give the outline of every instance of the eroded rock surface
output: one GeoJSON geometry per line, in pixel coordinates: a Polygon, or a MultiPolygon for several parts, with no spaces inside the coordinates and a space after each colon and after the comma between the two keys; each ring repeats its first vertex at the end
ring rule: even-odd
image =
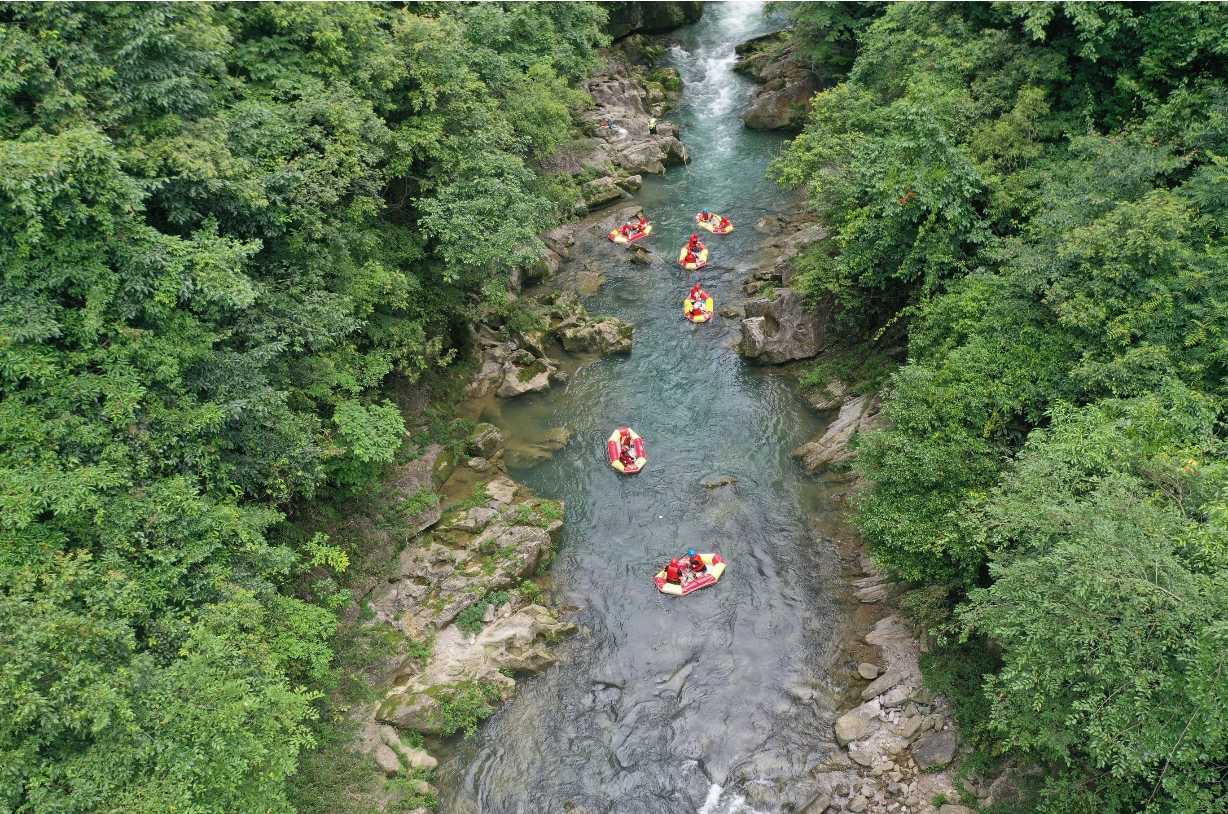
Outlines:
{"type": "Polygon", "coordinates": [[[688,158],[686,147],[679,138],[676,125],[659,119],[666,105],[666,98],[660,88],[646,79],[646,70],[633,64],[618,50],[605,51],[605,68],[584,82],[583,87],[593,99],[594,107],[580,115],[585,136],[560,146],[542,165],[547,173],[592,176],[582,187],[585,208],[593,210],[630,197],[630,192],[638,188],[643,174],[661,174],[668,165],[685,162],[688,158]]]}
{"type": "Polygon", "coordinates": [[[814,357],[823,349],[826,338],[826,320],[806,303],[800,295],[790,289],[781,289],[773,299],[754,299],[745,304],[746,317],[741,321],[741,337],[737,349],[741,355],[757,363],[776,364],[814,357]]]}
{"type": "Polygon", "coordinates": [[[880,413],[880,403],[877,396],[860,395],[844,398],[837,415],[820,436],[794,449],[792,453],[808,471],[815,473],[833,465],[847,463],[856,456],[850,444],[857,434],[880,428],[886,424],[880,413]]]}

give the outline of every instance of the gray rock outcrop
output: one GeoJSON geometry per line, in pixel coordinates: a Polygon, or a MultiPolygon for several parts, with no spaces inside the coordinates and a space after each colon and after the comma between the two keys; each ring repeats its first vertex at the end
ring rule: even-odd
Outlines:
{"type": "Polygon", "coordinates": [[[804,302],[803,298],[791,289],[782,289],[774,299],[754,299],[745,305],[746,316],[741,323],[741,337],[737,350],[743,356],[760,364],[776,364],[814,357],[822,350],[826,337],[826,323],[823,317],[804,302]]]}
{"type": "Polygon", "coordinates": [[[734,69],[750,76],[761,84],[752,97],[750,105],[741,117],[748,128],[756,129],[798,131],[804,125],[811,99],[821,87],[819,80],[797,54],[789,32],[779,32],[758,37],[737,46],[738,62],[734,69]]]}
{"type": "Polygon", "coordinates": [[[703,13],[703,3],[698,0],[668,1],[670,2],[612,2],[605,4],[608,12],[608,18],[605,29],[612,39],[618,39],[633,33],[664,33],[700,19],[703,13]]]}
{"type": "MultiPolygon", "coordinates": [[[[846,463],[855,457],[855,452],[851,447],[851,442],[857,434],[880,428],[886,424],[880,413],[880,404],[877,396],[862,395],[845,398],[837,415],[820,436],[794,449],[792,453],[810,473],[815,473],[833,465],[846,463]]],[[[873,586],[866,585],[866,597],[858,597],[866,602],[879,601],[887,595],[885,591],[868,590],[873,586]]]]}
{"type": "Polygon", "coordinates": [[[581,122],[586,135],[560,146],[541,166],[549,174],[587,174],[589,179],[581,189],[585,208],[593,210],[630,197],[630,192],[638,188],[644,174],[662,174],[668,165],[687,161],[687,149],[678,137],[676,125],[656,119],[665,107],[661,91],[646,80],[643,70],[629,64],[625,56],[615,51],[608,51],[605,69],[585,81],[583,87],[593,99],[594,107],[581,114],[581,122]]]}

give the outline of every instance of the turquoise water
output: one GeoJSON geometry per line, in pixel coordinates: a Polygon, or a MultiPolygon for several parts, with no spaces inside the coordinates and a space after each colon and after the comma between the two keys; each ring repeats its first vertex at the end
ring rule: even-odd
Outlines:
{"type": "MultiPolygon", "coordinates": [[[[671,268],[632,265],[621,252],[606,270],[607,285],[586,303],[594,313],[612,313],[636,324],[634,352],[580,369],[564,389],[503,403],[494,419],[510,432],[530,436],[563,425],[574,433],[569,444],[549,461],[511,474],[543,495],[567,501],[566,527],[552,575],[558,596],[586,631],[562,647],[560,665],[533,679],[444,766],[443,812],[539,814],[583,808],[592,814],[781,811],[806,798],[805,774],[829,753],[837,608],[832,595],[839,571],[835,553],[816,532],[832,515],[821,486],[804,477],[787,453],[815,432],[817,421],[782,374],[745,365],[733,350],[738,321],[721,318],[697,327],[681,319],[681,300],[694,276],[671,268]],[[682,599],[661,596],[649,579],[665,560],[689,547],[720,551],[731,565],[721,584],[682,599]],[[650,464],[637,476],[622,477],[605,465],[605,437],[626,423],[646,438],[650,464]],[[733,487],[705,490],[700,481],[718,474],[738,479],[733,487]]],[[[761,215],[784,208],[785,194],[763,176],[781,137],[743,129],[740,119],[751,85],[731,72],[736,43],[781,26],[754,3],[709,3],[702,21],[678,32],[667,59],[685,78],[683,105],[668,116],[680,125],[692,156],[689,165],[648,181],[638,198],[657,227],[648,242],[663,256],[674,256],[693,228],[692,215],[704,206],[732,217],[738,228],[731,236],[708,236],[713,265],[701,278],[720,306],[742,300],[738,286],[750,270],[760,237],[751,227],[761,215]]]]}

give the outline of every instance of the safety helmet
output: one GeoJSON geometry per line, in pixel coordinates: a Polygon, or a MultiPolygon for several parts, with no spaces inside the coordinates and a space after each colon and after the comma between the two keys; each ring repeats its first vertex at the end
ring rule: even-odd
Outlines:
{"type": "Polygon", "coordinates": [[[696,551],[695,549],[691,548],[692,549],[688,549],[687,554],[689,556],[695,556],[697,552],[696,551]]]}

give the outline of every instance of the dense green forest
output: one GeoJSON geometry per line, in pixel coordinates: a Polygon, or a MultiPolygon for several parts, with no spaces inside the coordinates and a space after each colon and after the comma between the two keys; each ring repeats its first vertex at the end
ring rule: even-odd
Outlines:
{"type": "Polygon", "coordinates": [[[876,558],[918,588],[905,601],[939,643],[925,662],[931,680],[958,702],[965,729],[985,756],[1037,762],[1045,768],[1039,810],[1046,812],[1228,812],[1228,469],[1223,421],[1228,390],[1228,8],[1218,4],[844,4],[806,5],[795,12],[807,54],[833,86],[816,96],[807,127],[774,166],[781,182],[804,187],[834,236],[807,254],[801,284],[813,299],[837,302],[841,326],[862,348],[906,342],[906,361],[884,388],[890,429],[862,438],[858,467],[869,483],[858,517],[876,558]]]}
{"type": "Polygon", "coordinates": [[[0,5],[0,812],[275,812],[292,810],[286,791],[332,678],[330,636],[347,595],[331,580],[304,576],[345,569],[346,554],[321,536],[299,534],[285,518],[297,501],[326,499],[360,490],[403,445],[403,418],[380,385],[413,380],[452,361],[475,300],[498,307],[507,270],[541,256],[537,234],[571,211],[577,193],[569,179],[547,179],[533,168],[573,128],[574,84],[593,67],[605,12],[595,4],[113,4],[0,5]]]}

